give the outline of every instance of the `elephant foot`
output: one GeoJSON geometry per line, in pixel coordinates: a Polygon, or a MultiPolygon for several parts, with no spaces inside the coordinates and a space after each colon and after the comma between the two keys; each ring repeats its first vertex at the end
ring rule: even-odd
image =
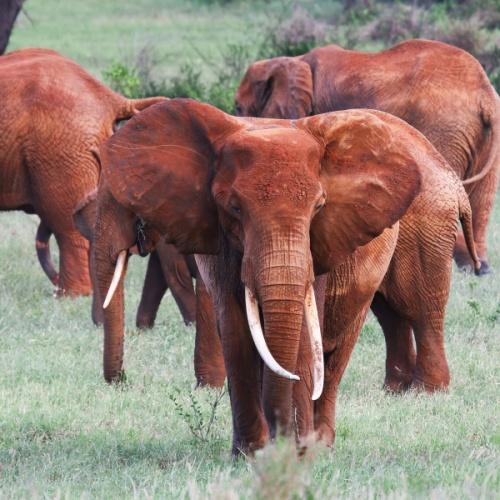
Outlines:
{"type": "Polygon", "coordinates": [[[105,374],[104,377],[107,383],[114,386],[118,387],[122,387],[127,381],[127,377],[125,372],[126,371],[122,370],[117,373],[117,374],[112,376],[108,375],[105,374]]]}
{"type": "Polygon", "coordinates": [[[154,319],[152,319],[148,317],[137,317],[136,322],[136,327],[141,330],[153,329],[154,325],[154,319]]]}
{"type": "Polygon", "coordinates": [[[225,373],[217,373],[213,374],[197,375],[196,378],[196,388],[220,388],[224,387],[225,381],[225,373]]]}
{"type": "Polygon", "coordinates": [[[488,262],[484,260],[480,260],[481,266],[479,270],[477,272],[476,270],[476,275],[481,276],[485,275],[490,274],[493,272],[491,267],[489,266],[488,262]]]}
{"type": "Polygon", "coordinates": [[[411,388],[419,392],[434,393],[434,392],[447,391],[449,384],[449,377],[446,377],[441,380],[430,381],[415,377],[411,385],[411,388]]]}
{"type": "Polygon", "coordinates": [[[64,298],[66,297],[75,298],[83,296],[89,296],[92,292],[92,288],[82,288],[78,289],[66,288],[61,285],[57,285],[54,290],[53,295],[56,298],[64,298]]]}
{"type": "Polygon", "coordinates": [[[269,434],[263,434],[262,436],[255,440],[250,441],[242,440],[233,441],[232,452],[232,458],[253,457],[256,451],[263,448],[268,444],[269,440],[269,434]]]}
{"type": "Polygon", "coordinates": [[[334,428],[329,424],[325,422],[321,422],[318,424],[316,424],[315,433],[316,441],[321,443],[328,447],[333,447],[334,442],[336,433],[334,428]]]}
{"type": "Polygon", "coordinates": [[[410,387],[412,383],[413,378],[413,374],[409,370],[405,371],[401,370],[397,365],[393,369],[387,372],[384,382],[383,387],[386,392],[393,394],[400,394],[407,391],[410,387]]]}

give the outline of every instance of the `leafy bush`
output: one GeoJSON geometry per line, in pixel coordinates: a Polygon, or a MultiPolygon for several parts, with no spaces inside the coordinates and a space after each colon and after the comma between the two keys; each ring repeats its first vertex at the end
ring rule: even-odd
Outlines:
{"type": "Polygon", "coordinates": [[[104,79],[114,90],[130,98],[136,98],[140,96],[141,92],[141,80],[135,68],[131,68],[120,62],[114,62],[111,67],[103,72],[104,79]]]}

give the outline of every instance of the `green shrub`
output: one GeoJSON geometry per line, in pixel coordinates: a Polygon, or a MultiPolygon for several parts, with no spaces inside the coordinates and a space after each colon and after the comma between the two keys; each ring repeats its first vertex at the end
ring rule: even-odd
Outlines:
{"type": "Polygon", "coordinates": [[[136,98],[141,96],[141,80],[136,71],[135,68],[131,68],[120,62],[114,62],[111,67],[103,72],[104,79],[110,86],[114,90],[129,98],[136,98]]]}

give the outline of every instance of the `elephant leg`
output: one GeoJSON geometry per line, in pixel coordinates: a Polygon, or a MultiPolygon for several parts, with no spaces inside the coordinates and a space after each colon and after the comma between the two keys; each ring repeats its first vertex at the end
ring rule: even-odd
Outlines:
{"type": "Polygon", "coordinates": [[[192,276],[185,256],[178,251],[175,246],[170,244],[161,243],[157,245],[157,252],[165,280],[178,306],[186,325],[194,323],[196,318],[196,297],[192,281],[192,276]]]}
{"type": "Polygon", "coordinates": [[[348,301],[343,300],[337,301],[332,308],[328,296],[325,307],[324,337],[334,339],[333,348],[330,352],[325,353],[325,384],[323,393],[315,405],[315,428],[317,439],[322,441],[328,446],[333,446],[335,438],[335,423],[336,401],[338,388],[365,319],[370,303],[370,299],[355,311],[350,308],[348,301]]]}
{"type": "Polygon", "coordinates": [[[227,268],[228,258],[223,254],[216,257],[196,255],[196,262],[201,276],[214,302],[228,381],[228,387],[232,411],[233,427],[232,455],[249,454],[265,446],[269,439],[269,433],[262,407],[261,392],[261,360],[254,346],[247,321],[242,294],[239,290],[239,274],[227,268]]]}
{"type": "Polygon", "coordinates": [[[224,385],[226,374],[221,342],[219,337],[213,302],[199,273],[197,271],[196,280],[196,333],[194,358],[195,374],[198,386],[221,387],[224,385]]]}
{"type": "Polygon", "coordinates": [[[252,453],[256,450],[261,448],[269,441],[269,431],[262,407],[260,390],[261,384],[261,361],[252,341],[245,314],[240,304],[232,297],[225,297],[219,305],[218,316],[225,364],[227,372],[229,392],[233,418],[233,438],[232,451],[233,455],[252,453]]]}
{"type": "Polygon", "coordinates": [[[412,385],[412,387],[429,392],[446,389],[450,381],[450,375],[445,352],[444,335],[444,313],[437,311],[421,315],[422,320],[413,324],[417,349],[416,364],[412,385]]]}
{"type": "Polygon", "coordinates": [[[360,249],[343,264],[328,273],[324,304],[323,339],[325,362],[325,381],[323,394],[315,404],[315,429],[317,438],[332,447],[335,437],[335,413],[338,388],[374,296],[380,285],[389,265],[396,242],[399,228],[395,227],[360,249]]]}
{"type": "Polygon", "coordinates": [[[159,306],[164,295],[168,287],[164,277],[159,258],[156,252],[152,252],[149,257],[141,298],[136,317],[136,326],[141,329],[153,328],[159,306]]]}
{"type": "Polygon", "coordinates": [[[55,235],[60,251],[60,274],[58,296],[67,295],[71,296],[88,295],[92,292],[89,270],[89,244],[87,240],[77,232],[73,232],[61,234],[56,232],[55,235]]]}
{"type": "Polygon", "coordinates": [[[386,374],[384,384],[384,388],[390,392],[398,393],[407,390],[411,385],[415,368],[416,358],[411,324],[408,320],[401,317],[387,302],[381,293],[376,293],[373,301],[371,307],[383,330],[386,343],[386,374]]]}
{"type": "MultiPolygon", "coordinates": [[[[498,169],[493,169],[487,176],[476,183],[466,186],[472,211],[472,218],[475,244],[477,252],[481,262],[480,275],[488,274],[491,270],[488,263],[486,238],[487,240],[487,228],[494,202],[498,183],[498,178],[499,174],[498,169]]],[[[454,257],[457,264],[460,268],[473,268],[472,262],[468,253],[462,232],[459,232],[455,246],[454,257]]]]}

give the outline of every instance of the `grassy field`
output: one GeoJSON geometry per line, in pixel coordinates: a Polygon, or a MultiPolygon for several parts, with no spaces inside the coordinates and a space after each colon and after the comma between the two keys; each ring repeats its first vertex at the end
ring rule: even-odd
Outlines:
{"type": "MultiPolygon", "coordinates": [[[[36,260],[34,244],[37,217],[16,213],[0,213],[0,365],[0,498],[121,498],[126,497],[189,498],[300,498],[367,497],[498,498],[500,487],[499,369],[500,347],[500,206],[497,202],[489,232],[490,262],[497,273],[478,279],[455,271],[446,324],[448,358],[453,376],[450,391],[430,396],[411,393],[396,398],[381,391],[385,355],[382,334],[372,317],[365,326],[342,383],[338,406],[337,438],[334,450],[315,449],[299,463],[290,445],[282,442],[259,453],[254,461],[230,459],[231,418],[227,394],[216,409],[214,425],[208,426],[219,393],[193,389],[192,357],[194,330],[184,326],[171,296],[163,302],[155,328],[143,334],[135,330],[135,317],[146,261],[134,256],[127,280],[127,333],[125,361],[129,382],[120,389],[106,385],[101,376],[102,332],[90,322],[90,299],[54,300],[52,291],[36,260]]],[[[156,43],[162,63],[158,70],[165,74],[181,65],[181,57],[197,57],[199,48],[214,54],[229,40],[250,38],[252,29],[271,15],[242,2],[230,7],[206,7],[199,3],[147,0],[124,2],[29,0],[27,7],[34,24],[24,18],[14,34],[10,48],[43,46],[55,48],[74,58],[97,75],[115,59],[134,55],[144,43],[156,43]]]]}

